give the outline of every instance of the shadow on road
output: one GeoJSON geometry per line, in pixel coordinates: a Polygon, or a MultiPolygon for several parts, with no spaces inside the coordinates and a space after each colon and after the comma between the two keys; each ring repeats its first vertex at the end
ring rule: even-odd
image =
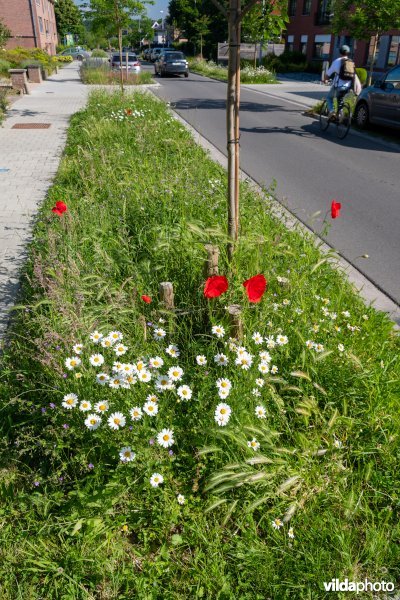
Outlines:
{"type": "MultiPolygon", "coordinates": [[[[226,99],[207,99],[185,98],[172,103],[170,107],[180,110],[204,109],[217,110],[226,110],[226,99]]],[[[244,101],[240,103],[240,110],[256,113],[265,113],[274,111],[285,112],[298,113],[299,109],[287,109],[278,104],[248,102],[244,101]]]]}

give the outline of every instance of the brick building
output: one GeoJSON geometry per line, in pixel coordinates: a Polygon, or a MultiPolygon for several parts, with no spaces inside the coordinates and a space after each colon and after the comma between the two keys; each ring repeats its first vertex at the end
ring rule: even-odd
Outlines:
{"type": "MultiPolygon", "coordinates": [[[[372,52],[373,40],[369,43],[365,41],[356,40],[346,35],[336,36],[329,33],[329,26],[331,18],[329,0],[289,0],[288,11],[290,21],[287,26],[287,30],[285,35],[286,49],[300,51],[306,56],[309,62],[317,60],[331,60],[339,56],[339,49],[342,44],[350,45],[352,55],[358,67],[367,66],[372,52]]],[[[382,71],[400,62],[400,30],[392,30],[381,36],[376,57],[375,67],[377,71],[382,71]]]]}
{"type": "Polygon", "coordinates": [[[28,48],[41,48],[53,56],[56,52],[56,46],[58,42],[56,23],[54,9],[54,0],[0,0],[0,18],[5,25],[10,29],[12,36],[8,41],[7,48],[14,48],[18,46],[28,48]]]}

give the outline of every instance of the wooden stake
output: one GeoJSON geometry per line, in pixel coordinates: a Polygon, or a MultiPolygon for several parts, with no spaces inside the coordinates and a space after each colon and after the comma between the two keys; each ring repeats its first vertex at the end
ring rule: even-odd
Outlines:
{"type": "Polygon", "coordinates": [[[139,318],[139,322],[143,328],[144,340],[145,341],[147,341],[147,328],[146,319],[144,315],[141,315],[139,318]]]}
{"type": "Polygon", "coordinates": [[[174,297],[173,286],[171,282],[161,282],[159,288],[160,300],[166,310],[173,311],[174,309],[174,297]]]}
{"type": "Polygon", "coordinates": [[[236,338],[234,339],[241,340],[243,337],[243,332],[242,311],[242,307],[236,304],[234,305],[227,306],[227,310],[230,322],[231,330],[231,337],[236,338]]]}
{"type": "Polygon", "coordinates": [[[206,278],[211,276],[218,275],[219,271],[218,269],[219,253],[219,247],[209,244],[205,244],[205,248],[207,252],[207,258],[205,262],[204,269],[204,274],[206,278]]]}

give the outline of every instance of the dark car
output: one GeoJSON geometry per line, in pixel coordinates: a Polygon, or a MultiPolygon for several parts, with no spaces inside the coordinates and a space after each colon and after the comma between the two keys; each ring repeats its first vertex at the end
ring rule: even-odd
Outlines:
{"type": "Polygon", "coordinates": [[[121,65],[120,57],[119,53],[117,54],[113,54],[110,60],[111,66],[112,69],[117,70],[124,69],[128,68],[128,71],[138,73],[140,72],[141,68],[140,62],[136,54],[132,53],[122,53],[122,63],[121,65]],[[125,60],[128,56],[128,62],[125,60]]]}
{"type": "Polygon", "coordinates": [[[183,53],[176,51],[165,51],[160,54],[159,58],[155,61],[155,75],[159,74],[162,78],[163,77],[170,74],[182,74],[187,78],[189,74],[188,67],[188,63],[183,53]]]}
{"type": "Polygon", "coordinates": [[[363,89],[358,97],[355,109],[355,121],[358,127],[365,128],[370,123],[380,124],[393,127],[400,128],[400,64],[389,70],[383,80],[375,82],[374,85],[363,89]]]}

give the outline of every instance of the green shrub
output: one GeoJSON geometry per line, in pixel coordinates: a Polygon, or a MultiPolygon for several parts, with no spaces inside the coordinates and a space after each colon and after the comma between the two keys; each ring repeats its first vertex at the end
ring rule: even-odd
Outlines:
{"type": "Polygon", "coordinates": [[[69,63],[73,62],[73,60],[72,56],[57,56],[56,59],[58,63],[69,63]]]}
{"type": "Polygon", "coordinates": [[[360,81],[361,85],[365,85],[367,80],[368,74],[367,70],[363,68],[356,68],[356,73],[360,81]]]}
{"type": "Polygon", "coordinates": [[[0,59],[0,76],[3,77],[8,77],[9,75],[8,70],[13,67],[11,67],[11,63],[9,61],[2,59],[0,59]]]}
{"type": "Polygon", "coordinates": [[[108,53],[101,49],[96,49],[92,51],[92,55],[91,56],[95,58],[108,58],[108,53]]]}

